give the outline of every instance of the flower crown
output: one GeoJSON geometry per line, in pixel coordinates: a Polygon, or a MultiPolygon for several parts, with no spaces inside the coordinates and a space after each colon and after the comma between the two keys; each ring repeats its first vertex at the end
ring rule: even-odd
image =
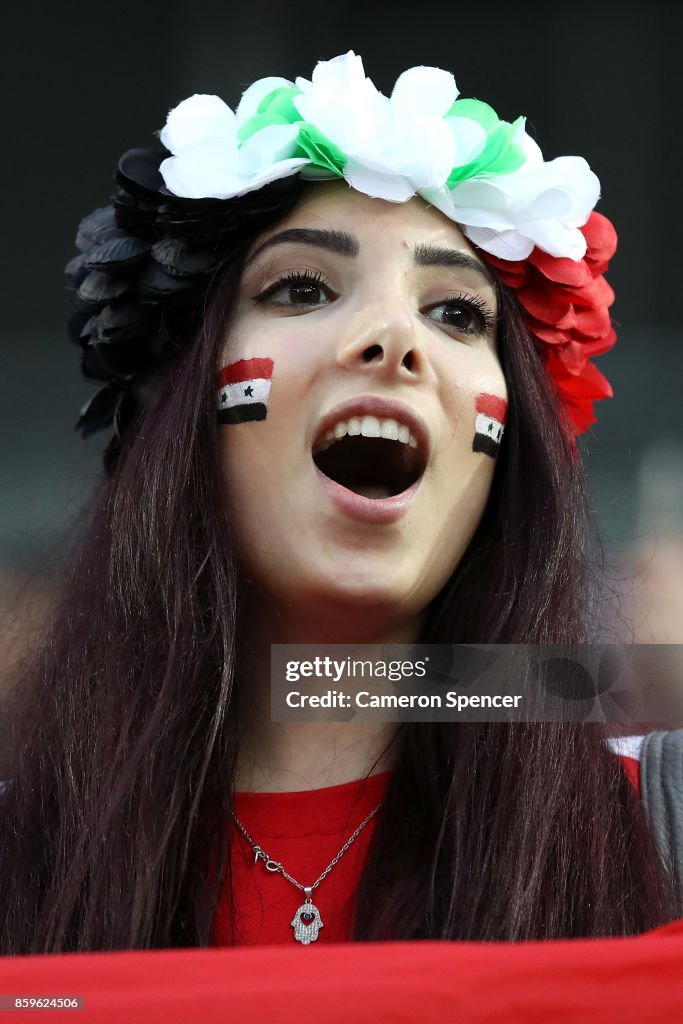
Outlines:
{"type": "MultiPolygon", "coordinates": [[[[434,67],[413,67],[398,77],[390,97],[383,96],[365,75],[361,58],[352,52],[317,64],[311,79],[262,78],[247,89],[234,113],[218,96],[194,95],[171,110],[160,136],[165,151],[131,150],[120,160],[114,206],[96,211],[81,223],[76,241],[81,254],[67,266],[67,277],[78,307],[70,329],[84,351],[83,371],[107,383],[82,411],[78,426],[85,434],[114,422],[118,437],[144,399],[143,385],[173,340],[154,323],[153,306],[193,295],[229,251],[225,244],[243,224],[268,211],[262,202],[281,180],[295,175],[308,180],[342,178],[357,191],[392,202],[403,202],[418,194],[458,224],[506,286],[514,289],[566,412],[571,433],[580,434],[594,422],[592,401],[612,395],[610,385],[589,359],[611,347],[616,339],[607,311],[615,296],[602,275],[617,245],[612,223],[593,209],[599,197],[599,181],[582,157],[561,157],[545,162],[538,146],[525,131],[524,117],[510,123],[500,120],[489,105],[474,99],[460,99],[453,75],[434,67]]],[[[186,318],[176,316],[177,326],[187,326],[192,314],[186,301],[186,318]]]]}

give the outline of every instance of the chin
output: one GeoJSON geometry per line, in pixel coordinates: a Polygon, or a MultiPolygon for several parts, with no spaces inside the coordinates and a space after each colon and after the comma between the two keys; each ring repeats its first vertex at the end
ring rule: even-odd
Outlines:
{"type": "MultiPolygon", "coordinates": [[[[315,630],[320,627],[321,637],[343,633],[349,638],[339,642],[371,642],[373,635],[392,633],[413,626],[446,581],[443,556],[427,567],[414,553],[382,552],[358,552],[348,550],[340,556],[328,559],[321,550],[304,562],[298,557],[283,557],[276,562],[254,565],[245,574],[258,594],[258,603],[264,612],[270,606],[282,626],[286,623],[315,630]]],[[[258,616],[258,606],[253,610],[258,616]]]]}
{"type": "Polygon", "coordinates": [[[398,623],[405,622],[418,616],[430,601],[432,595],[417,592],[415,581],[398,578],[389,572],[381,575],[362,571],[349,571],[347,566],[346,571],[324,578],[301,580],[295,590],[281,596],[281,600],[286,601],[289,606],[296,605],[304,613],[314,617],[341,616],[348,620],[355,619],[360,615],[364,624],[374,620],[378,623],[398,623]]]}

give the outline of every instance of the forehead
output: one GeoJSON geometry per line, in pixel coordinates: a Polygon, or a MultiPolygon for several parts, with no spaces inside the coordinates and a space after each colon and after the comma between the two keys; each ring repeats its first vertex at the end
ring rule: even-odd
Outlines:
{"type": "Polygon", "coordinates": [[[475,251],[456,224],[420,197],[415,197],[406,202],[390,202],[368,196],[351,188],[343,181],[310,183],[295,209],[283,220],[262,234],[255,244],[260,244],[270,236],[288,228],[305,227],[343,231],[357,236],[362,251],[364,242],[391,242],[412,250],[416,243],[428,241],[445,245],[471,254],[475,251]]]}

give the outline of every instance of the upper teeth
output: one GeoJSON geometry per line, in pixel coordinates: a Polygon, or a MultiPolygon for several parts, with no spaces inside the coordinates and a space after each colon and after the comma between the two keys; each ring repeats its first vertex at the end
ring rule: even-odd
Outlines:
{"type": "Polygon", "coordinates": [[[331,444],[347,435],[352,436],[360,435],[373,438],[379,437],[401,442],[415,448],[417,447],[417,441],[408,426],[399,423],[396,419],[386,418],[379,418],[369,415],[361,417],[352,417],[347,420],[340,420],[335,425],[316,446],[316,451],[322,451],[328,448],[331,444]]]}

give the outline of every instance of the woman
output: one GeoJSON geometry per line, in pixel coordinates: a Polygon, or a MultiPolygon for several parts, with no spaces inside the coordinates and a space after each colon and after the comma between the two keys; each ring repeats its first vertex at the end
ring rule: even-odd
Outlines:
{"type": "Polygon", "coordinates": [[[72,327],[86,375],[106,382],[78,421],[84,434],[114,421],[105,480],[95,496],[49,641],[19,690],[15,766],[3,802],[0,882],[3,953],[185,946],[229,943],[439,938],[510,939],[634,934],[674,917],[674,902],[631,783],[597,727],[553,724],[276,724],[268,712],[269,648],[275,642],[575,643],[591,639],[586,496],[573,438],[592,421],[592,401],[610,389],[588,358],[613,344],[603,270],[615,246],[610,224],[593,212],[598,181],[579,157],[545,163],[520,121],[508,125],[477,100],[458,100],[453,78],[435,68],[406,71],[387,102],[366,79],[359,58],[349,54],[317,66],[311,82],[264,79],[246,92],[236,115],[213,97],[194,97],[168,115],[163,152],[132,151],[120,162],[116,203],[84,220],[68,275],[79,305],[72,327]]]}

